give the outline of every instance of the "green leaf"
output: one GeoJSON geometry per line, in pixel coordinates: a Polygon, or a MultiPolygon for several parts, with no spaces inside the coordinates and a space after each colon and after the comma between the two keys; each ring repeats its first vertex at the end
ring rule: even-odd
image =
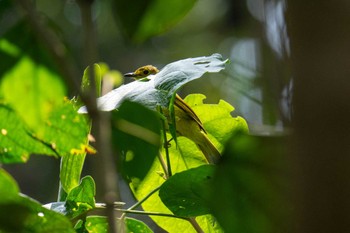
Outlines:
{"type": "Polygon", "coordinates": [[[62,156],[70,154],[75,155],[79,154],[86,153],[88,136],[90,128],[88,120],[86,116],[77,113],[72,103],[68,101],[55,108],[50,114],[47,120],[46,120],[40,125],[40,129],[35,132],[35,137],[48,144],[52,146],[59,155],[62,156]]]}
{"type": "Polygon", "coordinates": [[[93,209],[95,206],[95,198],[94,200],[95,192],[95,184],[93,178],[90,176],[85,176],[81,181],[81,183],[76,187],[71,190],[68,194],[66,202],[67,211],[67,215],[71,218],[73,218],[85,213],[89,210],[93,209]]]}
{"type": "MultiPolygon", "coordinates": [[[[190,95],[185,98],[185,102],[191,106],[202,121],[207,131],[210,138],[215,145],[222,148],[222,144],[233,132],[241,130],[245,132],[248,131],[247,124],[243,118],[231,116],[231,111],[235,108],[223,101],[220,101],[219,104],[203,104],[204,95],[190,95]],[[212,127],[214,121],[219,121],[223,128],[212,127]],[[238,124],[232,124],[231,122],[238,118],[238,124]],[[226,125],[229,126],[230,131],[225,129],[226,125]]],[[[202,153],[197,147],[194,142],[189,139],[182,136],[177,136],[177,146],[174,141],[171,141],[171,146],[168,148],[174,176],[180,172],[206,164],[206,160],[202,153]]],[[[138,189],[132,191],[139,201],[157,187],[165,182],[163,169],[158,160],[155,160],[145,179],[140,183],[138,189]]],[[[156,223],[169,232],[196,232],[187,221],[178,219],[165,219],[164,217],[150,216],[156,223]]],[[[153,211],[158,212],[171,213],[167,207],[163,203],[158,195],[153,195],[142,204],[144,211],[153,211]]],[[[195,218],[205,232],[221,232],[222,230],[218,224],[211,215],[204,215],[195,218]]],[[[170,133],[166,136],[170,139],[170,133]]],[[[163,150],[161,154],[165,154],[163,150]]]]}
{"type": "MultiPolygon", "coordinates": [[[[164,107],[168,107],[169,102],[173,94],[183,85],[191,81],[202,77],[205,73],[209,72],[213,73],[218,72],[224,69],[227,62],[227,60],[223,60],[221,54],[214,54],[208,57],[201,57],[184,59],[169,64],[162,69],[155,75],[148,76],[149,81],[135,81],[117,88],[98,99],[98,108],[104,111],[111,111],[119,107],[124,100],[128,100],[139,103],[153,110],[154,110],[160,105],[164,107]]],[[[86,113],[86,107],[79,108],[80,113],[86,113]]]]}
{"type": "Polygon", "coordinates": [[[159,195],[164,204],[172,211],[175,215],[185,217],[194,217],[211,213],[207,205],[206,200],[208,191],[211,186],[212,177],[214,172],[215,167],[212,165],[204,165],[199,167],[190,169],[176,174],[168,179],[165,183],[163,183],[159,191],[159,195]]]}
{"type": "Polygon", "coordinates": [[[46,142],[55,145],[55,149],[62,158],[61,162],[60,179],[62,187],[68,194],[71,189],[77,186],[80,180],[80,176],[85,158],[87,152],[94,153],[95,151],[88,144],[88,136],[90,129],[90,124],[86,116],[77,113],[72,103],[68,102],[59,107],[54,111],[46,122],[42,125],[42,129],[40,133],[38,133],[37,137],[46,142]]]}
{"type": "Polygon", "coordinates": [[[161,0],[152,0],[144,1],[140,0],[131,2],[124,0],[115,0],[113,6],[114,11],[116,12],[115,17],[125,35],[136,42],[141,42],[151,37],[162,33],[172,27],[184,17],[193,7],[196,1],[194,0],[190,0],[182,2],[174,0],[163,1],[161,0]]]}
{"type": "MultiPolygon", "coordinates": [[[[98,216],[88,216],[85,223],[84,224],[81,220],[75,227],[75,229],[80,230],[77,232],[99,233],[103,233],[107,232],[108,226],[106,217],[98,216]]],[[[138,220],[131,218],[125,218],[123,223],[119,219],[117,220],[118,232],[139,233],[152,233],[153,231],[144,223],[138,220]],[[122,223],[125,224],[126,230],[127,231],[123,230],[122,226],[123,227],[122,223]]]]}
{"type": "MultiPolygon", "coordinates": [[[[94,72],[95,73],[94,76],[96,88],[96,96],[101,96],[101,84],[102,80],[101,69],[99,65],[95,63],[93,66],[94,72]]],[[[90,77],[90,66],[88,66],[84,71],[84,72],[81,85],[81,89],[84,91],[86,91],[90,89],[91,88],[90,77]]]]}
{"type": "MultiPolygon", "coordinates": [[[[49,114],[55,107],[61,103],[65,96],[66,90],[62,82],[58,76],[46,67],[41,64],[37,63],[29,57],[25,55],[21,56],[13,56],[17,62],[1,76],[0,91],[0,95],[4,101],[12,106],[31,128],[35,129],[49,114]]],[[[20,49],[13,44],[9,45],[9,42],[5,42],[7,50],[11,53],[17,53],[15,52],[20,49]]],[[[4,44],[3,39],[1,43],[4,44]]]]}
{"type": "Polygon", "coordinates": [[[29,158],[30,154],[44,154],[48,155],[57,156],[55,152],[49,145],[45,144],[33,137],[29,130],[27,126],[19,116],[12,109],[5,105],[0,104],[0,119],[7,119],[0,121],[0,163],[15,163],[26,162],[29,158]]]}
{"type": "Polygon", "coordinates": [[[1,169],[0,170],[0,232],[51,232],[55,233],[62,232],[75,232],[72,227],[70,221],[64,216],[60,214],[42,207],[39,203],[19,193],[17,184],[8,173],[1,169]]]}
{"type": "Polygon", "coordinates": [[[200,118],[205,128],[210,134],[212,140],[213,136],[219,144],[216,145],[220,148],[223,148],[227,141],[231,136],[236,131],[249,133],[248,125],[244,118],[239,116],[233,117],[231,115],[235,108],[224,100],[220,100],[218,104],[205,104],[203,101],[205,100],[206,96],[202,94],[189,94],[184,100],[194,111],[200,118]]]}
{"type": "Polygon", "coordinates": [[[86,117],[77,113],[72,104],[68,102],[66,102],[52,111],[46,120],[40,124],[36,131],[33,130],[26,126],[26,125],[14,111],[5,105],[0,105],[0,115],[3,119],[7,119],[7,122],[0,122],[0,128],[1,132],[0,137],[4,139],[0,141],[0,161],[8,163],[13,162],[23,162],[27,160],[30,154],[40,154],[60,156],[71,154],[75,155],[81,153],[85,153],[87,149],[87,138],[89,131],[89,126],[86,117]]]}
{"type": "Polygon", "coordinates": [[[143,222],[136,219],[130,218],[125,218],[125,222],[124,220],[127,230],[127,232],[134,233],[152,233],[153,231],[144,223],[143,222]]]}
{"type": "Polygon", "coordinates": [[[12,199],[13,197],[18,195],[19,191],[19,188],[14,179],[4,170],[0,168],[0,187],[1,187],[0,191],[1,197],[0,202],[4,202],[8,200],[8,199],[12,199]]]}
{"type": "Polygon", "coordinates": [[[213,179],[213,184],[210,195],[211,196],[209,204],[218,221],[225,231],[248,233],[259,232],[263,233],[276,232],[288,232],[289,225],[287,220],[291,220],[291,202],[288,198],[288,175],[286,160],[286,138],[282,137],[273,137],[251,136],[240,134],[235,134],[227,145],[223,157],[222,163],[219,164],[213,179]]]}
{"type": "Polygon", "coordinates": [[[159,151],[160,143],[160,122],[159,115],[152,111],[136,103],[125,101],[118,111],[113,112],[112,118],[113,132],[113,141],[120,152],[120,170],[127,179],[132,182],[134,188],[137,188],[139,182],[143,180],[159,151]]]}

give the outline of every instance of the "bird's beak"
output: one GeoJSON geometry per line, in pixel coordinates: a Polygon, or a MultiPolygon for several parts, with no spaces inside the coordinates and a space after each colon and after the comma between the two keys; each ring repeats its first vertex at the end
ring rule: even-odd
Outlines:
{"type": "Polygon", "coordinates": [[[128,73],[124,74],[124,77],[134,77],[137,75],[135,73],[131,72],[132,73],[128,73]]]}

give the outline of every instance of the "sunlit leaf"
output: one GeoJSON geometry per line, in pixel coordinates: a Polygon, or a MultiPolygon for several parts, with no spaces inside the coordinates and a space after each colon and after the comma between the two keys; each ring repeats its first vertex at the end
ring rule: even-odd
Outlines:
{"type": "MultiPolygon", "coordinates": [[[[76,232],[98,233],[103,233],[107,232],[108,228],[107,218],[106,217],[98,216],[88,216],[84,224],[81,220],[74,228],[78,231],[76,232]]],[[[137,233],[152,233],[153,231],[144,223],[138,220],[131,218],[124,218],[124,222],[118,219],[117,221],[118,231],[118,232],[137,233]],[[121,230],[121,229],[125,229],[126,230],[121,230]]]]}
{"type": "MultiPolygon", "coordinates": [[[[238,120],[239,124],[232,124],[233,119],[237,118],[230,116],[231,112],[234,108],[224,101],[220,101],[219,104],[203,104],[203,95],[190,95],[184,99],[194,110],[200,119],[203,119],[203,123],[212,141],[216,143],[219,146],[235,131],[243,130],[245,133],[248,129],[245,121],[242,117],[238,120]],[[211,127],[210,122],[220,121],[222,117],[222,125],[227,125],[230,130],[226,130],[224,126],[222,130],[215,127],[211,127]]],[[[195,168],[200,166],[206,164],[205,158],[195,144],[189,139],[182,136],[178,136],[178,146],[172,141],[169,149],[170,155],[170,159],[174,176],[178,173],[191,168],[195,168]]],[[[141,199],[157,187],[158,187],[165,182],[164,175],[165,173],[161,165],[158,160],[155,160],[145,179],[139,184],[138,189],[133,191],[137,199],[141,199]]],[[[184,220],[174,219],[168,220],[164,217],[150,216],[156,223],[169,232],[196,232],[190,224],[184,220]]],[[[143,209],[147,211],[154,211],[167,213],[171,213],[161,200],[158,195],[154,194],[147,201],[142,204],[143,209]]],[[[204,230],[206,232],[222,232],[221,228],[211,215],[204,215],[196,218],[196,220],[204,230]]],[[[163,150],[161,154],[165,154],[163,150]]],[[[168,133],[168,140],[170,137],[168,133]]],[[[207,213],[203,211],[202,214],[207,213]]]]}
{"type": "Polygon", "coordinates": [[[134,233],[151,233],[153,232],[146,224],[139,220],[131,218],[125,218],[125,223],[127,230],[127,232],[134,233]]]}
{"type": "Polygon", "coordinates": [[[36,131],[35,137],[51,145],[59,155],[63,156],[69,154],[75,155],[79,154],[86,153],[89,149],[87,145],[87,141],[90,128],[89,123],[85,115],[78,114],[75,108],[71,102],[67,101],[68,102],[63,103],[52,111],[47,119],[40,125],[40,129],[36,131]]]}
{"type": "Polygon", "coordinates": [[[71,190],[68,194],[66,201],[66,205],[68,213],[67,215],[73,218],[82,214],[94,208],[95,206],[95,198],[94,200],[95,192],[95,183],[91,176],[87,176],[83,178],[82,177],[81,183],[76,187],[71,190]]]}
{"type": "MultiPolygon", "coordinates": [[[[37,63],[25,54],[24,56],[14,56],[17,62],[13,64],[12,69],[8,69],[6,73],[2,74],[2,78],[0,84],[0,95],[6,103],[10,104],[20,115],[30,127],[38,127],[39,122],[43,121],[54,108],[62,102],[66,91],[63,83],[58,76],[46,67],[41,64],[37,63]]],[[[13,45],[12,51],[13,50],[20,49],[13,45]]],[[[9,51],[9,45],[7,45],[7,51],[9,51]]]]}
{"type": "Polygon", "coordinates": [[[216,144],[218,148],[223,148],[223,146],[231,136],[233,132],[237,131],[244,132],[248,132],[248,125],[244,118],[239,116],[233,117],[231,115],[235,109],[232,105],[221,99],[218,104],[209,104],[202,102],[205,100],[206,96],[202,94],[193,94],[186,96],[185,101],[200,117],[205,129],[210,132],[211,139],[215,138],[216,144]]]}
{"type": "Polygon", "coordinates": [[[39,203],[19,193],[17,184],[4,170],[0,170],[0,232],[50,232],[57,233],[62,232],[73,233],[74,231],[69,220],[64,216],[60,214],[42,207],[39,203]]]}
{"type": "Polygon", "coordinates": [[[14,110],[5,105],[0,104],[0,119],[4,119],[0,121],[0,163],[17,163],[26,162],[31,154],[44,154],[54,156],[58,156],[58,155],[49,144],[45,144],[33,137],[27,126],[14,110]]]}
{"type": "Polygon", "coordinates": [[[150,0],[144,1],[140,0],[131,2],[124,0],[113,0],[114,5],[115,17],[125,35],[136,42],[141,42],[153,36],[164,32],[173,26],[185,16],[193,7],[196,1],[194,0],[183,1],[170,0],[166,1],[158,0],[150,0]]]}

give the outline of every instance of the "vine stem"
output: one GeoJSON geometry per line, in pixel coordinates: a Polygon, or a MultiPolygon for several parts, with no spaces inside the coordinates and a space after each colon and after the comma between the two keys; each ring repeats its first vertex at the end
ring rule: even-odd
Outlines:
{"type": "MultiPolygon", "coordinates": [[[[156,192],[160,189],[161,185],[159,186],[146,195],[146,196],[136,203],[127,209],[128,210],[132,210],[136,208],[142,204],[144,202],[156,192]]],[[[121,217],[122,218],[124,218],[126,213],[123,213],[121,217]]]]}
{"type": "Polygon", "coordinates": [[[204,232],[198,223],[195,219],[196,218],[191,218],[187,219],[195,230],[196,230],[197,233],[204,233],[204,232]]]}
{"type": "Polygon", "coordinates": [[[166,124],[163,113],[162,109],[159,105],[158,108],[158,110],[160,113],[162,117],[161,116],[162,127],[163,139],[164,143],[163,146],[165,151],[166,157],[166,169],[164,169],[164,160],[163,162],[161,157],[160,161],[162,164],[164,171],[166,175],[166,178],[168,178],[172,176],[172,172],[170,158],[168,147],[167,142],[168,144],[166,133],[166,124]]]}

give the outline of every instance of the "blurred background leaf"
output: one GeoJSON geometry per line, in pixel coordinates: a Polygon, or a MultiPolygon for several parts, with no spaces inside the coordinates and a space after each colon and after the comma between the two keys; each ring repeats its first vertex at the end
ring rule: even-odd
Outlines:
{"type": "Polygon", "coordinates": [[[282,137],[250,136],[245,134],[237,133],[231,139],[228,143],[223,154],[223,158],[221,162],[218,166],[214,175],[208,203],[219,223],[225,231],[248,233],[261,232],[261,233],[280,232],[288,232],[288,223],[291,219],[293,209],[289,195],[290,189],[290,173],[287,169],[286,148],[287,137],[282,137]]]}
{"type": "Polygon", "coordinates": [[[67,218],[60,214],[42,207],[41,204],[32,199],[20,194],[18,187],[15,181],[8,173],[1,169],[0,172],[0,197],[1,195],[0,204],[0,230],[3,232],[52,232],[56,233],[61,232],[75,232],[70,222],[67,218]]]}
{"type": "Polygon", "coordinates": [[[163,33],[167,30],[172,27],[186,15],[192,8],[196,2],[196,0],[190,0],[183,2],[172,0],[167,1],[157,0],[149,0],[145,1],[139,0],[132,3],[126,0],[113,0],[113,9],[116,13],[114,15],[121,30],[127,38],[139,43],[153,36],[163,33]]]}
{"type": "MultiPolygon", "coordinates": [[[[41,51],[46,51],[39,47],[35,47],[39,43],[31,37],[27,38],[18,36],[19,32],[25,31],[22,27],[16,28],[16,32],[13,32],[13,37],[20,37],[20,39],[12,40],[6,36],[0,40],[0,49],[4,57],[0,59],[4,59],[5,63],[0,68],[0,92],[0,98],[5,102],[11,105],[20,115],[30,127],[34,127],[38,126],[39,122],[46,118],[56,105],[61,103],[66,93],[66,88],[57,73],[50,68],[51,66],[45,63],[48,61],[46,53],[41,51]]],[[[24,35],[32,35],[29,33],[24,35]]]]}

